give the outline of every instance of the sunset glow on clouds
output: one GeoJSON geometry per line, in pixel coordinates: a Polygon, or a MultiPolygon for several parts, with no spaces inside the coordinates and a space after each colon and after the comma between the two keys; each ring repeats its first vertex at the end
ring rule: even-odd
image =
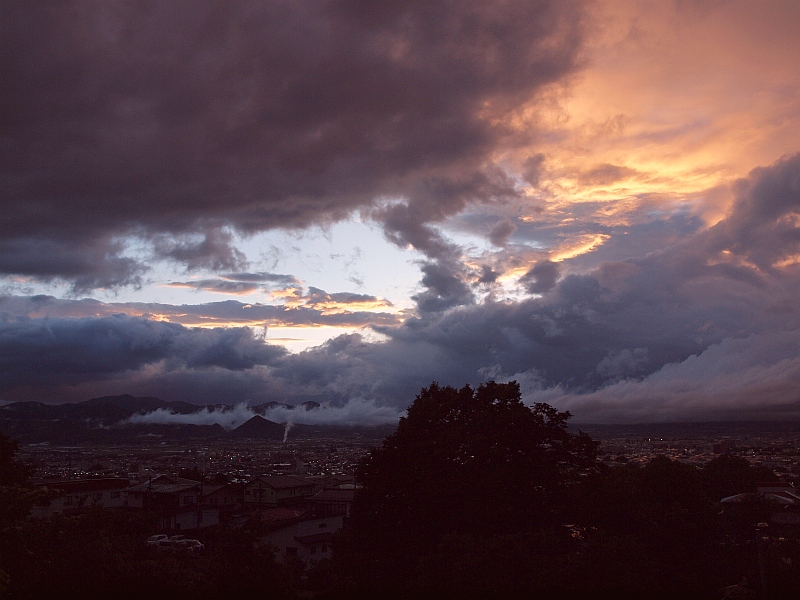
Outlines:
{"type": "Polygon", "coordinates": [[[800,381],[795,368],[800,321],[800,5],[791,0],[743,1],[652,0],[379,3],[343,0],[318,3],[173,2],[148,6],[111,2],[28,3],[0,9],[2,101],[7,118],[0,133],[0,184],[5,212],[0,222],[0,400],[76,401],[103,394],[134,393],[198,402],[317,401],[344,407],[351,399],[401,410],[430,381],[460,386],[492,379],[521,381],[527,398],[570,409],[578,420],[657,420],[774,418],[800,410],[800,381]]]}

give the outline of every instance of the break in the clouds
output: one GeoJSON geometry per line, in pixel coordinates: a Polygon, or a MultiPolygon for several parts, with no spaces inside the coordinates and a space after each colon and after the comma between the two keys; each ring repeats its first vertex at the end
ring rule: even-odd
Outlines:
{"type": "Polygon", "coordinates": [[[0,224],[0,272],[42,280],[67,279],[77,291],[141,284],[149,263],[127,252],[133,240],[150,248],[152,258],[176,262],[189,270],[239,270],[249,261],[235,245],[232,230],[245,234],[282,227],[299,228],[344,218],[354,209],[375,206],[379,199],[395,199],[403,216],[385,203],[373,213],[399,242],[426,245],[425,224],[456,213],[467,204],[520,193],[493,162],[496,149],[510,143],[506,117],[538,91],[575,70],[581,38],[580,2],[535,0],[504,2],[365,2],[358,0],[253,3],[238,0],[229,2],[29,2],[0,8],[0,100],[4,114],[0,153],[0,183],[5,211],[0,224]]]}
{"type": "Polygon", "coordinates": [[[0,275],[0,399],[58,402],[125,393],[210,404],[316,401],[330,408],[327,415],[399,415],[422,386],[518,379],[528,402],[548,401],[587,422],[788,417],[800,412],[797,340],[800,336],[800,5],[793,1],[696,3],[667,0],[427,2],[320,2],[31,3],[0,7],[2,129],[0,133],[0,275]],[[300,331],[318,333],[313,342],[291,347],[300,331]]]}

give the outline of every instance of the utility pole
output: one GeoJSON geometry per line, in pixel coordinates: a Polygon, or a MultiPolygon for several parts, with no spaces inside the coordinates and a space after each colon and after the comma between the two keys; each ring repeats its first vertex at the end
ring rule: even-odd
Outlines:
{"type": "Polygon", "coordinates": [[[203,497],[203,476],[201,473],[200,488],[199,487],[198,503],[197,528],[199,529],[201,525],[202,521],[202,517],[203,509],[202,505],[203,497]]]}
{"type": "Polygon", "coordinates": [[[769,527],[767,523],[758,523],[755,530],[756,536],[756,544],[757,548],[759,572],[763,598],[768,598],[768,590],[765,571],[763,545],[763,528],[769,527]]]}

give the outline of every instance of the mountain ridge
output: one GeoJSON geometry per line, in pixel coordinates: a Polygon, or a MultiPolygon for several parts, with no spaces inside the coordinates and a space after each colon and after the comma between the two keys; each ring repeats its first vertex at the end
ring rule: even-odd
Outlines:
{"type": "MultiPolygon", "coordinates": [[[[78,443],[128,443],[145,440],[154,436],[164,439],[257,439],[280,441],[287,435],[287,424],[266,419],[265,415],[271,409],[310,411],[320,408],[319,402],[307,401],[297,406],[274,402],[248,407],[254,414],[251,418],[228,431],[218,423],[178,423],[170,421],[158,422],[131,422],[132,417],[148,415],[160,410],[176,415],[188,415],[236,410],[236,406],[227,404],[195,405],[180,401],[167,401],[154,397],[138,397],[128,394],[105,396],[68,404],[49,404],[33,401],[14,402],[0,407],[0,432],[24,443],[39,443],[46,442],[63,445],[78,443]]],[[[313,438],[342,435],[357,432],[384,437],[393,431],[394,426],[349,426],[321,424],[312,426],[294,423],[289,427],[293,437],[313,438]]]]}

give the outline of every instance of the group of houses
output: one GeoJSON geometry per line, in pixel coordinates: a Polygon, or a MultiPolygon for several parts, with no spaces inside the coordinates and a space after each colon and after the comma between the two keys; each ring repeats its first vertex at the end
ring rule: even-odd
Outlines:
{"type": "Polygon", "coordinates": [[[283,556],[296,555],[309,561],[330,556],[330,543],[333,534],[342,528],[345,518],[349,516],[355,488],[352,477],[340,476],[313,479],[287,475],[258,476],[245,483],[211,484],[170,475],[159,475],[133,485],[129,479],[114,477],[38,482],[51,490],[49,503],[32,508],[32,518],[48,518],[78,514],[94,508],[138,510],[154,514],[162,531],[186,531],[222,524],[241,525],[254,519],[263,525],[258,529],[264,533],[258,543],[275,547],[283,556]]]}
{"type": "Polygon", "coordinates": [[[727,508],[750,501],[755,498],[760,498],[769,502],[773,508],[769,521],[774,525],[780,527],[795,527],[800,526],[800,493],[792,484],[775,482],[757,483],[756,493],[741,493],[723,498],[720,502],[723,508],[727,508]]]}

